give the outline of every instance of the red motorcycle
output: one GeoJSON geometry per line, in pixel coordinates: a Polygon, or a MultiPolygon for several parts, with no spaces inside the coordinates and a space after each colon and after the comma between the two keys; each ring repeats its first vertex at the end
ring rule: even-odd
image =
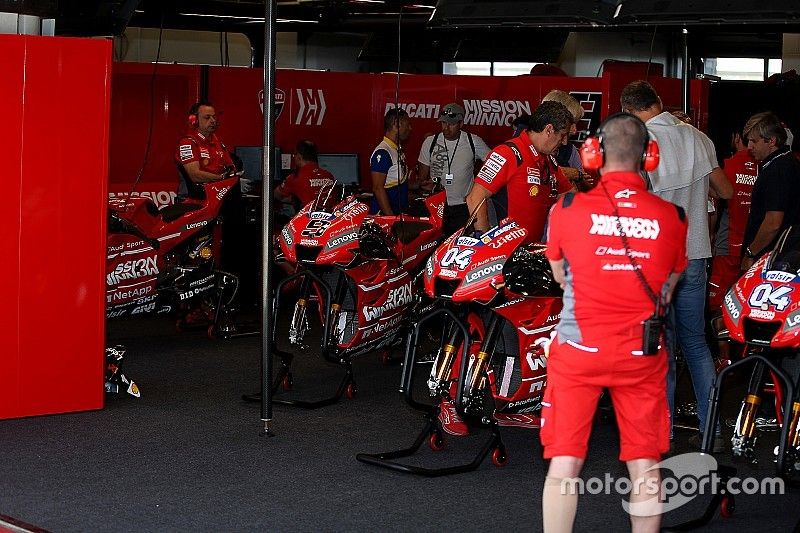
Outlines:
{"type": "Polygon", "coordinates": [[[150,198],[135,197],[109,201],[109,227],[107,239],[106,294],[106,318],[114,318],[131,315],[178,313],[177,325],[179,329],[188,324],[199,323],[208,326],[209,337],[223,332],[231,326],[227,318],[228,308],[234,297],[238,286],[238,279],[233,275],[219,271],[216,266],[219,256],[220,240],[216,234],[218,214],[225,197],[239,178],[233,177],[223,180],[204,184],[206,198],[202,200],[189,199],[181,203],[167,206],[159,210],[150,198]]]}
{"type": "MultiPolygon", "coordinates": [[[[350,399],[357,393],[351,362],[354,357],[401,343],[407,333],[410,316],[425,310],[432,302],[425,303],[420,299],[419,275],[422,264],[441,238],[442,218],[445,196],[442,192],[417,201],[425,216],[368,216],[368,206],[353,196],[345,197],[342,189],[336,186],[323,188],[315,200],[304,207],[281,231],[278,240],[283,258],[297,267],[296,273],[283,280],[276,288],[275,310],[283,308],[280,301],[288,291],[284,288],[300,283],[288,325],[288,341],[291,348],[308,349],[311,307],[315,305],[322,330],[320,352],[325,361],[345,366],[345,374],[334,396],[321,401],[279,400],[275,401],[312,409],[334,403],[345,393],[350,399]]],[[[279,385],[289,391],[294,383],[291,369],[292,353],[278,350],[281,365],[273,385],[275,391],[279,385]]],[[[274,332],[279,331],[281,318],[276,310],[274,332]]]]}
{"type": "MultiPolygon", "coordinates": [[[[797,357],[800,346],[800,242],[800,227],[791,227],[783,232],[773,250],[759,259],[734,285],[726,294],[723,301],[723,320],[730,339],[744,345],[744,358],[723,370],[717,380],[718,385],[728,370],[746,364],[754,364],[745,399],[742,404],[731,441],[733,455],[754,459],[757,437],[756,418],[764,391],[775,393],[776,414],[782,431],[777,454],[778,474],[785,475],[800,471],[800,398],[798,394],[798,383],[779,366],[784,357],[797,357]],[[771,378],[771,385],[766,384],[767,373],[771,378]]],[[[708,413],[715,418],[718,413],[708,413]]]]}
{"type": "MultiPolygon", "coordinates": [[[[746,396],[742,402],[731,439],[733,456],[756,461],[755,445],[758,438],[757,417],[764,393],[775,394],[775,410],[781,431],[775,451],[776,474],[791,482],[800,471],[800,400],[797,381],[781,367],[781,360],[787,357],[797,357],[800,346],[800,299],[797,294],[800,287],[800,227],[790,227],[782,233],[772,251],[760,258],[725,294],[722,305],[724,328],[717,332],[719,340],[729,339],[743,345],[743,358],[720,370],[709,396],[709,408],[705,428],[716,427],[720,414],[720,398],[725,378],[737,369],[752,365],[746,396]],[[767,374],[771,379],[767,384],[767,374]]],[[[730,517],[735,511],[735,496],[727,491],[728,482],[738,471],[732,466],[718,464],[717,469],[717,485],[713,490],[713,495],[701,517],[672,527],[684,530],[697,528],[709,522],[718,506],[723,517],[730,517]]],[[[714,431],[706,431],[703,436],[701,452],[711,454],[714,431]]]]}
{"type": "Polygon", "coordinates": [[[498,431],[499,426],[538,427],[540,406],[546,382],[546,364],[542,345],[559,320],[562,305],[560,289],[554,280],[542,245],[523,245],[528,232],[508,217],[496,227],[474,238],[457,233],[446,240],[427,262],[424,277],[425,293],[449,304],[447,308],[437,310],[420,320],[407,346],[403,383],[406,400],[414,407],[425,412],[428,422],[412,447],[404,450],[373,455],[361,454],[359,460],[397,470],[428,476],[437,476],[474,470],[491,450],[493,464],[503,466],[507,461],[507,454],[498,431]],[[491,427],[491,435],[476,458],[471,463],[442,469],[429,469],[397,463],[392,460],[414,454],[426,439],[434,451],[445,447],[438,413],[442,400],[453,403],[459,415],[471,424],[491,427]],[[438,401],[433,405],[416,401],[412,395],[414,366],[421,363],[416,354],[420,326],[436,317],[445,317],[445,335],[427,382],[430,395],[438,401]],[[505,346],[503,331],[505,324],[513,326],[516,346],[505,346]]]}

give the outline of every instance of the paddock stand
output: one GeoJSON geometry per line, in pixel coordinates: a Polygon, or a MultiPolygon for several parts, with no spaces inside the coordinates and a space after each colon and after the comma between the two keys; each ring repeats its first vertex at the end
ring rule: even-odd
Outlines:
{"type": "MultiPolygon", "coordinates": [[[[459,415],[463,416],[463,389],[469,357],[466,352],[470,344],[470,336],[466,325],[449,309],[439,309],[428,313],[419,319],[408,337],[400,389],[406,402],[413,408],[425,414],[425,424],[413,443],[410,447],[398,450],[374,454],[361,453],[356,455],[357,460],[364,463],[396,471],[427,477],[437,477],[468,472],[476,470],[491,450],[493,463],[497,466],[504,466],[507,462],[507,454],[501,439],[497,422],[492,420],[490,424],[490,434],[478,453],[470,463],[440,468],[427,468],[398,462],[395,460],[413,456],[426,441],[434,452],[444,449],[443,432],[438,419],[439,406],[418,402],[413,394],[414,371],[416,364],[416,349],[422,324],[436,317],[449,317],[456,328],[455,335],[460,332],[463,342],[462,354],[459,375],[456,405],[459,415]]],[[[443,336],[442,343],[446,342],[443,336]]]]}
{"type": "MultiPolygon", "coordinates": [[[[352,363],[349,357],[340,357],[334,354],[328,343],[332,321],[331,314],[331,303],[334,293],[327,282],[312,271],[305,270],[286,277],[276,286],[275,293],[273,316],[277,323],[281,297],[283,287],[288,283],[298,278],[303,278],[301,284],[301,294],[308,291],[312,282],[316,282],[323,292],[322,299],[319,303],[325,309],[322,337],[322,357],[329,363],[345,366],[345,372],[333,395],[320,400],[310,401],[295,399],[273,398],[273,404],[287,405],[307,409],[316,409],[337,403],[344,394],[349,398],[355,397],[357,390],[353,376],[352,363]]],[[[274,353],[280,357],[280,366],[271,385],[274,394],[281,386],[285,391],[292,390],[293,378],[291,371],[292,353],[278,350],[275,341],[275,335],[278,328],[273,327],[273,341],[274,353]]],[[[261,402],[261,393],[242,395],[243,401],[254,402],[261,402]]],[[[343,290],[341,277],[336,289],[338,295],[339,291],[343,290]]]]}
{"type": "MultiPolygon", "coordinates": [[[[793,452],[788,449],[790,430],[797,430],[789,423],[792,412],[792,406],[795,394],[795,387],[790,377],[779,367],[763,355],[751,354],[722,369],[717,376],[712,390],[709,396],[709,407],[705,428],[714,428],[719,420],[721,387],[725,376],[735,369],[752,363],[765,366],[770,369],[783,384],[785,388],[784,411],[784,422],[781,433],[776,461],[776,471],[778,476],[787,477],[793,467],[788,459],[793,458],[793,452]]],[[[735,511],[735,499],[733,494],[728,494],[726,490],[728,481],[738,472],[735,467],[720,464],[717,472],[718,482],[714,489],[714,493],[702,516],[676,525],[662,528],[666,531],[687,531],[699,528],[709,523],[716,513],[719,506],[721,516],[726,518],[732,516],[735,511]]],[[[710,454],[713,447],[714,431],[705,431],[701,445],[701,453],[710,454]]]]}

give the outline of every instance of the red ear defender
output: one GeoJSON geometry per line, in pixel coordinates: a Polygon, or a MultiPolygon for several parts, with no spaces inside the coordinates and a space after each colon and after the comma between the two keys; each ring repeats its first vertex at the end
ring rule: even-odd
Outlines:
{"type": "Polygon", "coordinates": [[[600,138],[596,137],[588,137],[584,142],[580,150],[580,156],[582,165],[585,170],[598,170],[603,166],[604,160],[602,142],[600,138]]]}
{"type": "Polygon", "coordinates": [[[188,122],[190,126],[195,127],[197,126],[198,120],[197,115],[195,114],[190,114],[188,117],[188,122]]]}
{"type": "Polygon", "coordinates": [[[660,152],[659,147],[656,141],[651,138],[648,142],[647,147],[642,159],[642,169],[647,172],[653,172],[657,167],[660,160],[660,152]]]}

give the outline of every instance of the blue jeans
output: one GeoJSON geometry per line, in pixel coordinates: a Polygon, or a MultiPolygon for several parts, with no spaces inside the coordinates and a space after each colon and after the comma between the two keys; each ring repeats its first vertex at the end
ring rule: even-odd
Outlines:
{"type": "MultiPolygon", "coordinates": [[[[670,348],[674,346],[674,339],[680,345],[692,382],[696,397],[700,432],[704,431],[708,409],[708,399],[716,377],[712,356],[706,341],[705,332],[705,307],[707,283],[706,259],[689,260],[686,270],[677,285],[673,295],[667,330],[667,343],[670,348]]],[[[675,365],[675,356],[674,351],[671,355],[667,381],[667,391],[671,416],[674,416],[674,403],[676,374],[675,365]]]]}

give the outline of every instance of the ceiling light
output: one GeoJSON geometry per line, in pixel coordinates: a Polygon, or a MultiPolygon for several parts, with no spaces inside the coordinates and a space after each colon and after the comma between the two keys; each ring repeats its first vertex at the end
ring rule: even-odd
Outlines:
{"type": "Polygon", "coordinates": [[[252,17],[244,16],[224,15],[206,14],[194,13],[179,13],[180,16],[204,17],[213,18],[240,20],[251,22],[263,22],[266,20],[262,17],[252,17]]]}

